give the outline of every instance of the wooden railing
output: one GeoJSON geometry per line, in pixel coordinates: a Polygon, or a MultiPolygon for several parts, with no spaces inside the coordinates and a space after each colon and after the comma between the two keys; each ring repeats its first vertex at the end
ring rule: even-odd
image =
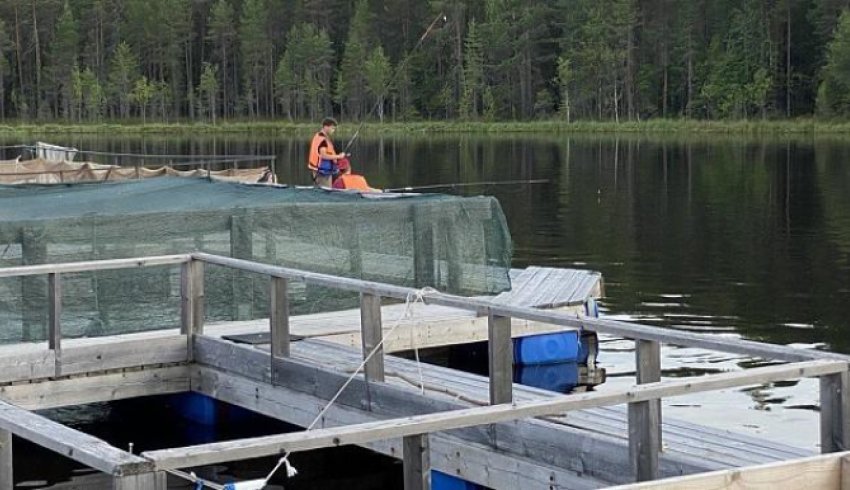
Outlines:
{"type": "MultiPolygon", "coordinates": [[[[288,287],[292,281],[360,293],[361,334],[364,359],[377,348],[364,366],[366,383],[384,382],[384,358],[380,346],[383,333],[381,311],[382,298],[405,300],[420,294],[423,302],[478,312],[488,317],[490,406],[343,427],[150,452],[142,455],[153,464],[153,470],[137,461],[109,466],[118,475],[128,475],[275,454],[348,444],[359,444],[396,437],[404,438],[405,480],[411,489],[427,485],[428,437],[430,433],[587,408],[621,404],[628,404],[629,444],[635,480],[657,479],[661,436],[660,400],[665,397],[806,377],[819,377],[821,390],[821,446],[823,453],[850,449],[850,379],[847,356],[837,354],[685,332],[604,319],[580,318],[559,312],[499,304],[486,300],[436,293],[424,294],[411,288],[309,272],[202,253],[194,254],[7,268],[0,270],[0,277],[48,274],[49,348],[54,355],[55,376],[70,374],[63,369],[61,312],[62,304],[61,277],[63,273],[154,266],[181,265],[181,343],[185,335],[186,348],[183,360],[192,362],[194,338],[204,332],[204,267],[221,266],[269,276],[270,285],[271,364],[290,355],[288,287]],[[596,331],[635,340],[637,387],[586,393],[520,403],[513,402],[511,322],[512,318],[596,331]],[[660,381],[660,346],[662,342],[784,361],[791,363],[690,379],[660,381]]],[[[0,448],[9,432],[29,438],[20,427],[0,417],[0,448]]],[[[0,461],[0,473],[9,462],[0,461]]],[[[118,362],[109,367],[130,367],[118,362]]]]}

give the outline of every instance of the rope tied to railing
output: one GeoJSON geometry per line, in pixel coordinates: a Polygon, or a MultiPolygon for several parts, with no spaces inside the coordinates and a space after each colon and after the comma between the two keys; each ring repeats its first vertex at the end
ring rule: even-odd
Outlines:
{"type": "MultiPolygon", "coordinates": [[[[413,318],[414,307],[418,304],[425,304],[425,298],[429,295],[440,293],[435,289],[429,286],[409,292],[405,301],[405,307],[388,331],[351,374],[334,395],[316,416],[304,431],[311,431],[336,402],[346,389],[363,370],[367,364],[377,352],[381,350],[386,339],[391,336],[404,320],[408,320],[413,318]]],[[[291,451],[287,451],[278,461],[265,478],[232,483],[223,485],[198,478],[194,473],[188,473],[177,470],[165,470],[172,474],[196,484],[196,490],[200,490],[206,487],[216,490],[262,490],[281,467],[285,467],[288,479],[298,475],[297,469],[290,462],[291,451]]],[[[423,394],[425,390],[424,379],[418,354],[418,347],[412,338],[420,380],[420,389],[423,394]]]]}

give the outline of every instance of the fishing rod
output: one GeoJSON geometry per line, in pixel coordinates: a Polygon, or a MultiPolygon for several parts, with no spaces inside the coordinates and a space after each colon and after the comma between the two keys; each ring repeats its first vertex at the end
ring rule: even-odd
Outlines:
{"type": "Polygon", "coordinates": [[[344,147],[342,153],[347,153],[348,150],[358,137],[368,117],[383,103],[382,99],[386,92],[401,72],[406,63],[419,48],[436,25],[441,20],[445,21],[448,19],[441,11],[431,23],[420,38],[414,47],[404,58],[396,68],[392,76],[387,83],[384,84],[377,100],[370,111],[364,116],[352,137],[344,147]]]}
{"type": "Polygon", "coordinates": [[[462,183],[436,184],[417,186],[411,186],[399,188],[384,189],[384,192],[409,192],[423,190],[445,188],[457,188],[479,186],[506,185],[522,185],[543,184],[551,182],[547,179],[533,179],[531,180],[518,180],[496,181],[485,181],[462,183]]]}

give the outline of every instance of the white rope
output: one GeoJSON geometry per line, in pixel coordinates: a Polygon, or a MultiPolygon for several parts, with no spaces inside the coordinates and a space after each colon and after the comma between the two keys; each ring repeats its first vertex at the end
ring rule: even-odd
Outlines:
{"type": "MultiPolygon", "coordinates": [[[[403,320],[413,318],[413,307],[417,304],[424,304],[427,295],[439,292],[430,286],[408,293],[405,303],[405,307],[402,313],[387,333],[383,335],[381,341],[373,348],[304,431],[312,430],[339,398],[345,390],[353,381],[375,354],[382,348],[386,338],[390,337],[401,324],[403,320]]],[[[265,478],[223,485],[205,481],[200,479],[193,473],[187,473],[176,470],[165,470],[172,474],[194,483],[218,490],[262,490],[282,466],[286,467],[288,478],[297,475],[297,469],[292,466],[289,460],[292,451],[287,451],[265,478]]],[[[420,389],[424,394],[425,386],[416,343],[412,341],[419,369],[420,383],[420,389]]]]}

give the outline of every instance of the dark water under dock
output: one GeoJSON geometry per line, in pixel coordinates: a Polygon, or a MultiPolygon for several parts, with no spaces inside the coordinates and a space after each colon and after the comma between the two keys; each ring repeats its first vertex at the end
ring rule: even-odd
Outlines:
{"type": "MultiPolygon", "coordinates": [[[[550,179],[550,184],[527,186],[486,186],[456,190],[468,194],[486,193],[499,197],[515,241],[514,266],[584,267],[602,272],[607,286],[602,313],[666,327],[787,344],[793,343],[850,353],[850,162],[850,141],[838,139],[715,136],[681,137],[524,135],[520,136],[428,136],[377,140],[364,137],[354,146],[354,164],[375,186],[390,187],[444,183],[523,179],[550,179]]],[[[804,381],[672,400],[665,414],[781,439],[807,448],[817,442],[817,419],[811,407],[817,402],[817,384],[804,381]],[[738,410],[730,417],[730,405],[738,410]]],[[[278,156],[277,167],[282,182],[309,183],[302,161],[307,142],[274,136],[229,136],[192,138],[145,138],[51,137],[50,142],[95,150],[158,153],[270,153],[278,156]]],[[[402,474],[398,464],[353,448],[343,456],[311,453],[304,464],[317,479],[302,487],[294,481],[286,488],[382,488],[402,474]],[[335,464],[336,457],[351,463],[335,464]]],[[[107,406],[59,411],[56,416],[120,446],[132,438],[140,451],[145,441],[162,447],[190,442],[193,432],[184,426],[143,426],[130,419],[115,420],[107,406]]],[[[742,369],[758,364],[757,360],[667,346],[662,352],[664,377],[742,369]]],[[[47,483],[82,477],[48,457],[22,460],[26,468],[15,467],[23,488],[41,488],[47,483]]],[[[601,362],[613,375],[608,384],[614,387],[633,369],[631,343],[603,338],[601,362]]],[[[241,463],[225,470],[241,478],[256,478],[271,467],[268,461],[241,463]]],[[[233,436],[281,428],[264,424],[233,436]]],[[[1,144],[30,143],[6,139],[1,144]]]]}

